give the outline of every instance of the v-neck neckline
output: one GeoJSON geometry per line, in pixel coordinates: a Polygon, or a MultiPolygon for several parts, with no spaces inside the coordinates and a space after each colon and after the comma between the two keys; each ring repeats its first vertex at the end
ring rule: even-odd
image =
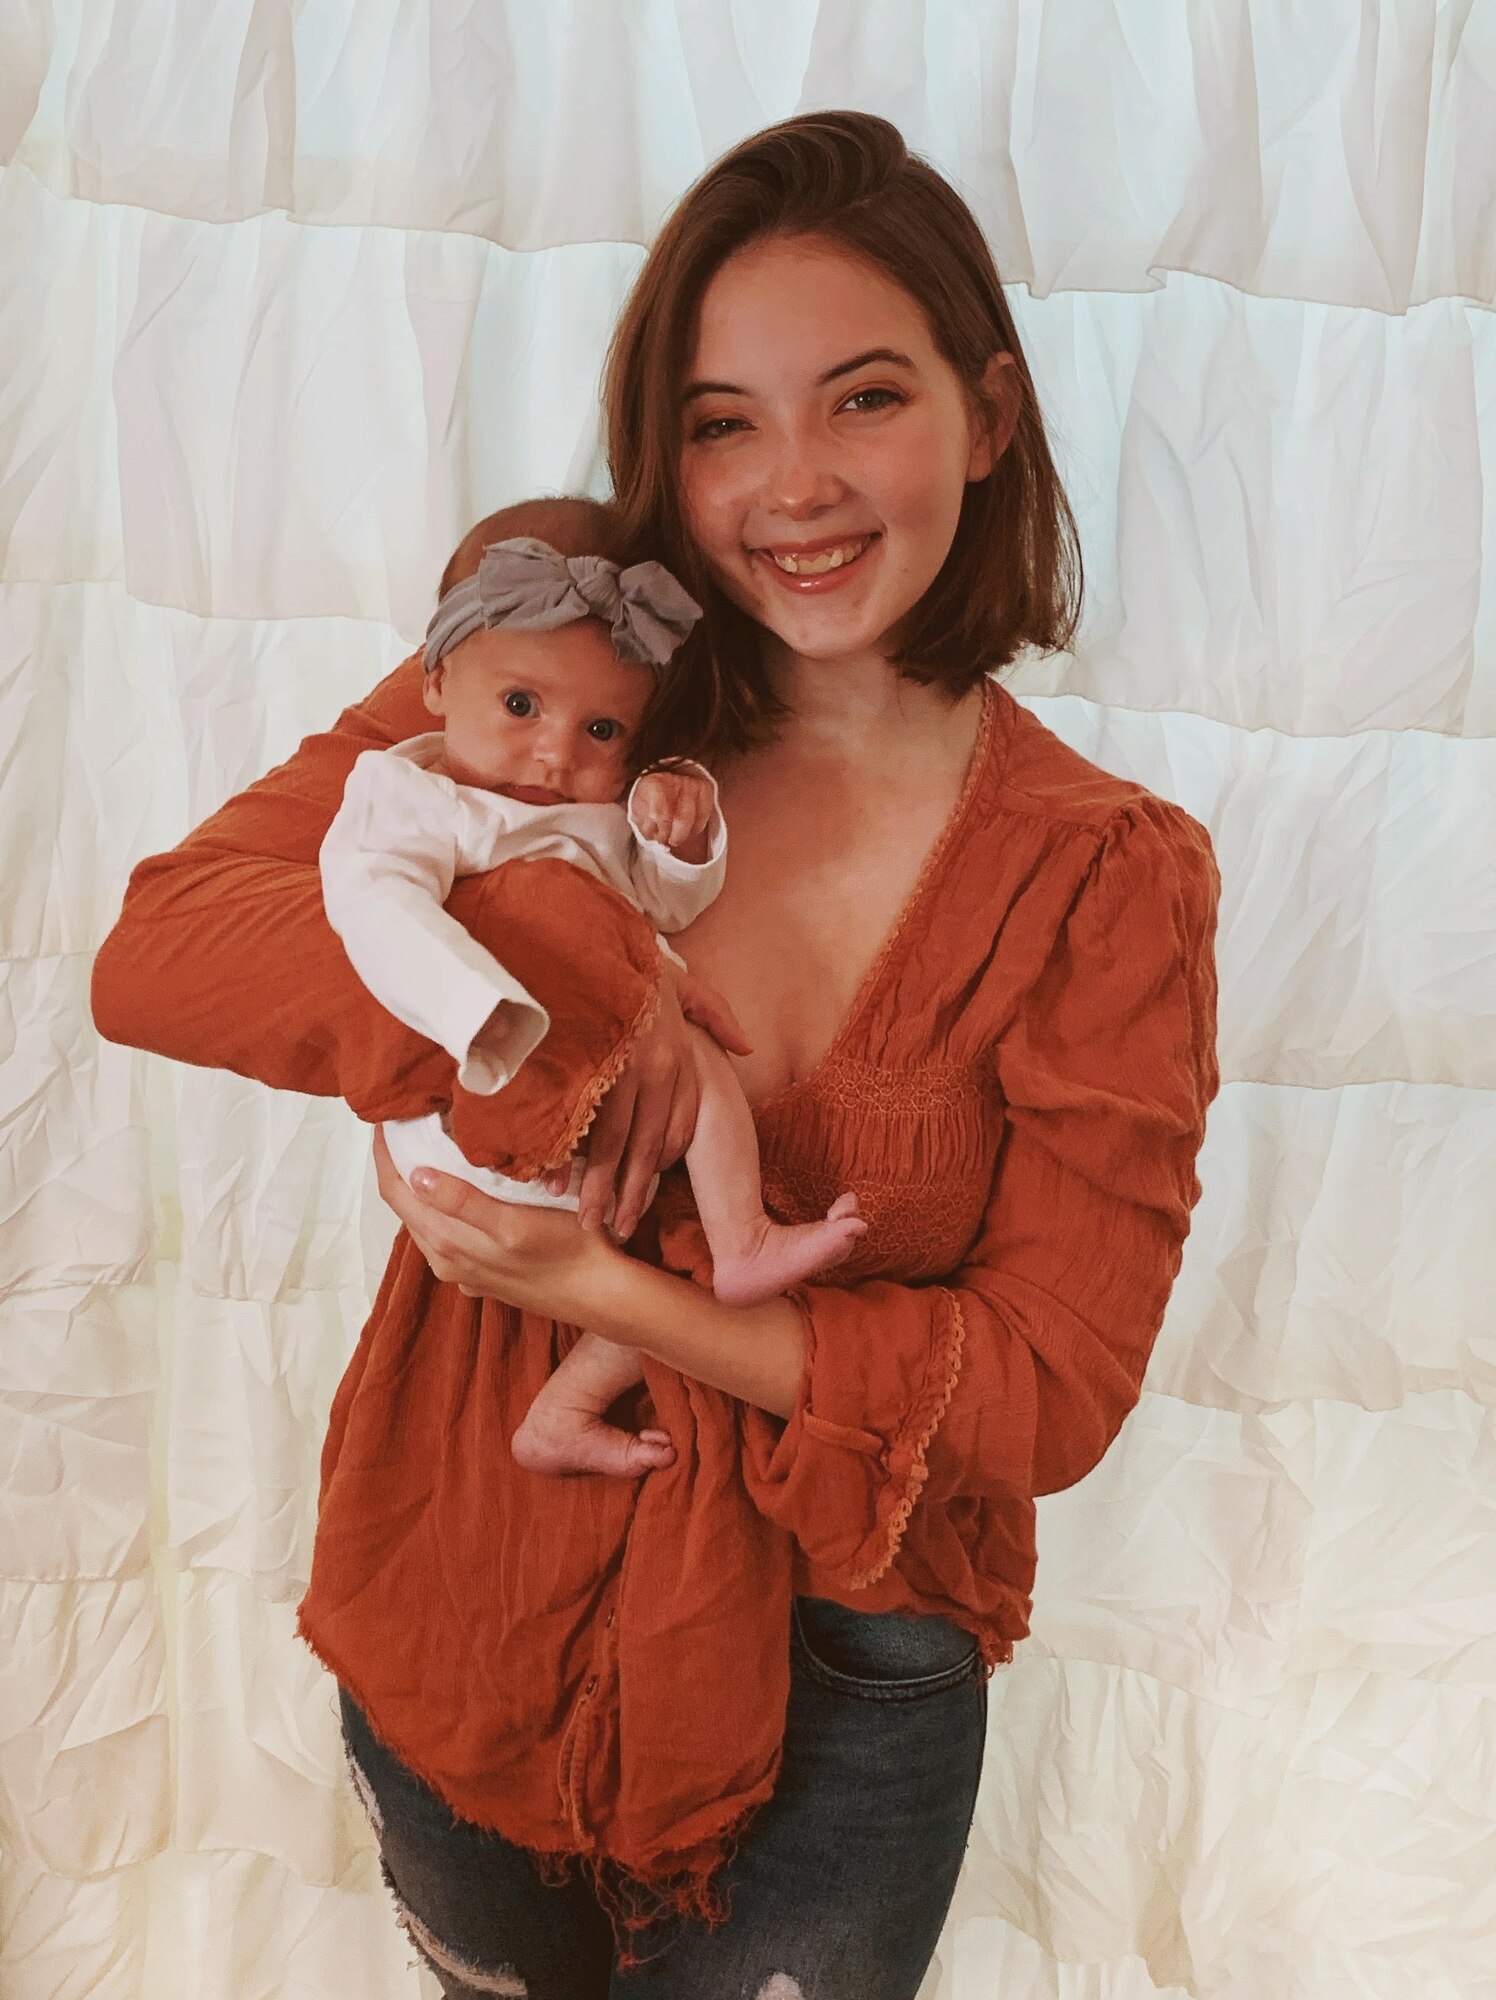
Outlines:
{"type": "Polygon", "coordinates": [[[803,1075],[751,1109],[756,1122],[763,1122],[809,1090],[835,1061],[840,1059],[889,971],[917,910],[932,892],[943,863],[966,825],[992,754],[1003,691],[989,676],[982,681],[983,706],[976,737],[960,792],[915,881],[859,985],[848,1010],[824,1051],[803,1075]]]}

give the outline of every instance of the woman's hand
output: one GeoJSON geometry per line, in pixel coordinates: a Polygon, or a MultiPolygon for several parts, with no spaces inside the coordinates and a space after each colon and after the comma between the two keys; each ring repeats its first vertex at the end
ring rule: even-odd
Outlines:
{"type": "Polygon", "coordinates": [[[408,1184],[395,1168],[381,1130],[375,1129],[374,1158],[380,1194],[401,1221],[437,1278],[456,1285],[465,1295],[489,1297],[572,1324],[586,1324],[590,1308],[608,1297],[614,1261],[622,1258],[601,1236],[584,1231],[569,1210],[524,1207],[495,1200],[465,1181],[427,1169],[415,1169],[415,1179],[430,1183],[417,1189],[408,1184]]]}
{"type": "Polygon", "coordinates": [[[393,1165],[381,1132],[373,1143],[380,1190],[437,1276],[469,1296],[491,1296],[524,1310],[582,1327],[615,1345],[629,1347],[727,1394],[787,1418],[796,1407],[805,1374],[806,1332],[801,1307],[783,1295],[754,1306],[725,1305],[691,1281],[630,1258],[597,1234],[582,1230],[570,1211],[531,1208],[497,1202],[466,1182],[428,1169],[413,1170],[432,1185],[416,1191],[406,1184],[393,1165]]]}
{"type": "Polygon", "coordinates": [[[613,1201],[612,1231],[618,1242],[627,1241],[641,1218],[652,1177],[682,1158],[694,1133],[699,1104],[699,1076],[691,1046],[688,1021],[707,1031],[729,1052],[747,1055],[752,1049],[727,1003],[704,983],[672,970],[663,977],[660,1009],[650,1030],[640,1038],[625,1069],[601,1105],[585,1142],[587,1165],[579,1190],[580,1220],[586,1230],[600,1232],[613,1201]]]}

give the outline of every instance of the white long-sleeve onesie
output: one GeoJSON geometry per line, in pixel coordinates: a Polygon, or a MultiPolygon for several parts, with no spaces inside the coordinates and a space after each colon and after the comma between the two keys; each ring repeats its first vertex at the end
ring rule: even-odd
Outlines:
{"type": "MultiPolygon", "coordinates": [[[[363,983],[392,1014],[451,1053],[464,1088],[489,1095],[509,1081],[549,1029],[544,1007],[443,908],[456,879],[517,859],[555,858],[571,862],[621,892],[665,935],[684,928],[716,898],[724,878],[727,839],[713,779],[697,764],[682,766],[707,778],[714,791],[708,860],[698,865],[681,862],[664,844],[643,838],[632,816],[633,791],[626,802],[531,805],[455,781],[437,769],[444,738],[436,731],[358,757],[319,856],[326,912],[363,983]],[[498,1008],[501,1012],[479,1048],[473,1041],[498,1008]]],[[[550,1197],[539,1183],[521,1183],[467,1163],[437,1116],[388,1124],[384,1131],[397,1167],[432,1164],[506,1199],[575,1208],[578,1162],[567,1195],[550,1197]]],[[[660,936],[662,952],[680,963],[660,936]]]]}

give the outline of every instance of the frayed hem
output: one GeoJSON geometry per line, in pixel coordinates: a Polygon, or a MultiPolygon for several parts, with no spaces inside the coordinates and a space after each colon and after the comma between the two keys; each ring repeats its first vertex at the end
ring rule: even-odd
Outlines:
{"type": "Polygon", "coordinates": [[[772,1785],[754,1799],[708,1843],[709,1851],[687,1866],[664,1867],[658,1872],[643,1874],[627,1869],[610,1857],[586,1851],[526,1849],[546,1887],[560,1887],[583,1876],[612,1930],[618,1972],[641,1971],[665,1956],[684,1924],[696,1923],[714,1931],[730,1918],[730,1895],[721,1877],[772,1790],[772,1785]],[[659,1934],[646,1949],[650,1932],[659,1934]]]}
{"type": "MultiPolygon", "coordinates": [[[[582,1870],[612,1929],[619,1971],[639,1970],[665,1954],[679,1924],[699,1922],[709,1930],[719,1928],[730,1916],[729,1902],[721,1882],[722,1869],[730,1862],[754,1818],[773,1793],[778,1768],[719,1831],[696,1842],[686,1857],[667,1857],[648,1871],[633,1870],[594,1850],[536,1847],[501,1826],[467,1819],[456,1811],[428,1770],[375,1728],[370,1708],[357,1681],[314,1639],[299,1604],[295,1620],[297,1634],[350,1697],[383,1747],[444,1804],[454,1820],[493,1832],[528,1855],[546,1887],[560,1887],[582,1870]],[[641,1956],[639,1947],[646,1932],[666,1931],[657,1949],[641,1956]]],[[[377,1808],[355,1782],[355,1788],[378,1833],[377,1808]]]]}
{"type": "Polygon", "coordinates": [[[710,1843],[710,1851],[692,1864],[646,1876],[628,1871],[607,1857],[584,1855],[573,1858],[586,1872],[592,1889],[612,1928],[619,1973],[641,1970],[665,1956],[684,1924],[697,1923],[713,1931],[730,1918],[730,1896],[721,1878],[773,1786],[741,1810],[710,1843]],[[642,1950],[648,1932],[660,1933],[653,1949],[642,1950]]]}

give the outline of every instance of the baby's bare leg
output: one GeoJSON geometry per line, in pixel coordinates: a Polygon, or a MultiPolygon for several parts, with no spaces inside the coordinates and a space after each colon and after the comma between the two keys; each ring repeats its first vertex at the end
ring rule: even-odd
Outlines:
{"type": "Polygon", "coordinates": [[[700,1087],[700,1102],[694,1136],[685,1156],[698,1211],[713,1256],[715,1296],[727,1303],[756,1303],[844,1260],[866,1231],[854,1193],[841,1195],[822,1222],[791,1226],[774,1224],[763,1209],[759,1150],[751,1112],[726,1054],[708,1034],[692,1030],[700,1087]]]}
{"type": "Polygon", "coordinates": [[[532,1472],[554,1476],[587,1472],[630,1478],[671,1463],[675,1452],[667,1432],[648,1429],[636,1435],[604,1422],[604,1414],[620,1394],[644,1378],[637,1350],[612,1343],[586,1331],[537,1394],[511,1442],[515,1461],[532,1472]]]}

